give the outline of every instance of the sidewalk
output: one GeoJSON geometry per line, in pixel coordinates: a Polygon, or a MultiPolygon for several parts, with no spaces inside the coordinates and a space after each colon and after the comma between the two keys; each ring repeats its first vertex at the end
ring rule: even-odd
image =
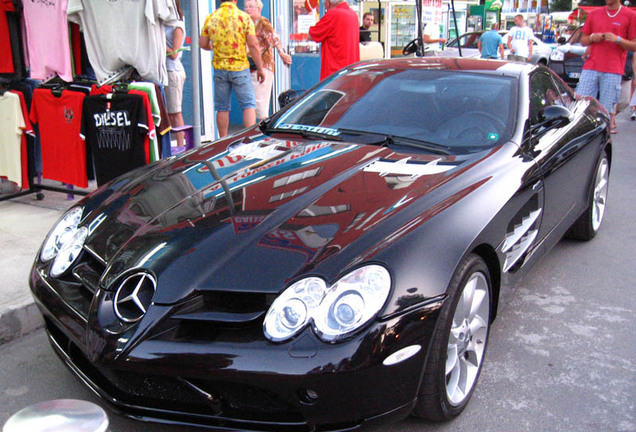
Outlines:
{"type": "Polygon", "coordinates": [[[43,325],[42,319],[33,301],[28,284],[30,270],[39,248],[48,232],[65,210],[83,197],[76,195],[71,201],[66,194],[43,190],[44,200],[38,201],[34,193],[17,198],[0,202],[0,344],[6,343],[32,332],[43,325]]]}

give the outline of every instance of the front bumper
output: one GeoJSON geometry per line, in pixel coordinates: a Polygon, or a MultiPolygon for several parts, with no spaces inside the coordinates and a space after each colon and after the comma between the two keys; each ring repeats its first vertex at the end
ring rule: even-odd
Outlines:
{"type": "Polygon", "coordinates": [[[245,431],[295,431],[355,430],[363,423],[406,416],[414,405],[438,309],[417,309],[383,322],[377,322],[353,339],[337,344],[325,344],[316,339],[310,328],[289,343],[273,344],[263,338],[262,327],[232,331],[208,337],[201,332],[190,332],[186,338],[176,329],[150,336],[125,349],[125,356],[110,352],[101,356],[95,354],[95,338],[89,320],[74,307],[78,300],[69,301],[69,293],[51,285],[36,262],[31,273],[30,285],[37,304],[44,316],[51,343],[62,360],[83,382],[117,411],[134,418],[245,431]],[[383,366],[382,361],[392,353],[415,343],[423,348],[415,355],[393,366],[383,366]]]}

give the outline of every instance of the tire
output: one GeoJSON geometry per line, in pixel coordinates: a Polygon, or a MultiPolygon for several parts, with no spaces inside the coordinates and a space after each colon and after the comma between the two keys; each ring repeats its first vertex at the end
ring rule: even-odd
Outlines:
{"type": "Polygon", "coordinates": [[[491,319],[492,289],[490,275],[486,264],[481,257],[471,254],[461,262],[452,279],[448,291],[449,296],[442,309],[434,332],[430,354],[422,380],[418,400],[412,414],[424,419],[435,421],[447,421],[460,414],[468,403],[478,380],[482,367],[487,345],[491,319]]]}
{"type": "Polygon", "coordinates": [[[571,227],[567,234],[567,237],[575,240],[588,241],[595,237],[601,225],[605,211],[609,181],[609,171],[610,167],[607,153],[603,150],[596,167],[594,177],[589,194],[587,207],[584,212],[571,227]]]}

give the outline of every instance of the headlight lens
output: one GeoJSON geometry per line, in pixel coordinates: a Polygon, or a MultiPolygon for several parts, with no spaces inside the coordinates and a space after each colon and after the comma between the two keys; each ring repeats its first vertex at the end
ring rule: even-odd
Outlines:
{"type": "Polygon", "coordinates": [[[76,231],[71,240],[64,244],[64,245],[58,253],[53,262],[50,272],[51,276],[57,277],[63,274],[73,263],[81,253],[84,243],[88,234],[88,229],[85,227],[81,227],[76,231]]]}
{"type": "Polygon", "coordinates": [[[343,277],[329,288],[321,278],[311,277],[297,282],[284,291],[273,303],[265,317],[264,330],[266,337],[274,341],[282,341],[290,338],[299,332],[311,321],[315,332],[322,340],[331,342],[343,339],[370,321],[379,311],[384,304],[390,291],[391,281],[389,273],[384,267],[377,265],[369,265],[355,270],[343,277]]]}
{"type": "Polygon", "coordinates": [[[76,207],[67,212],[48,235],[42,248],[40,257],[42,261],[46,262],[54,258],[67,242],[68,243],[72,239],[76,231],[82,216],[83,210],[81,207],[76,207]]]}
{"type": "Polygon", "coordinates": [[[319,306],[326,292],[327,288],[325,283],[321,278],[311,277],[299,281],[295,283],[283,292],[274,302],[267,313],[264,325],[264,330],[267,337],[274,341],[282,341],[294,335],[306,325],[310,317],[310,311],[319,306]]]}
{"type": "Polygon", "coordinates": [[[563,52],[558,50],[559,49],[554,49],[550,54],[550,60],[553,61],[563,61],[565,56],[563,52]]]}

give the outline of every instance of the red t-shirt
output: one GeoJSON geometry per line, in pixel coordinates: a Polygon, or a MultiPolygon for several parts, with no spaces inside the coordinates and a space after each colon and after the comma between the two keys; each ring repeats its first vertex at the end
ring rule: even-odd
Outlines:
{"type": "Polygon", "coordinates": [[[0,0],[0,73],[14,73],[13,54],[11,43],[11,39],[7,17],[6,15],[6,11],[13,11],[13,5],[9,2],[2,0],[0,0]]]}
{"type": "MultiPolygon", "coordinates": [[[[630,40],[636,38],[636,13],[630,10],[626,7],[622,6],[620,11],[608,11],[606,7],[599,8],[590,12],[581,31],[585,34],[590,35],[594,33],[603,33],[610,32],[619,36],[624,39],[630,40]],[[607,14],[613,15],[616,14],[613,18],[607,14]]],[[[623,75],[626,61],[627,51],[617,43],[606,41],[592,43],[590,46],[590,56],[582,68],[596,71],[623,75]]]]}
{"type": "Polygon", "coordinates": [[[63,90],[61,97],[56,97],[50,89],[34,89],[30,118],[33,124],[38,123],[41,137],[42,171],[42,176],[47,179],[58,181],[84,188],[88,187],[86,160],[86,145],[80,136],[82,109],[83,101],[85,97],[85,93],[68,90],[63,90]]]}
{"type": "Polygon", "coordinates": [[[319,20],[317,24],[309,29],[309,34],[312,40],[321,43],[321,69],[320,78],[321,80],[333,73],[360,60],[359,35],[359,23],[357,14],[345,2],[340,4],[335,8],[328,10],[326,14],[319,20]]]}

